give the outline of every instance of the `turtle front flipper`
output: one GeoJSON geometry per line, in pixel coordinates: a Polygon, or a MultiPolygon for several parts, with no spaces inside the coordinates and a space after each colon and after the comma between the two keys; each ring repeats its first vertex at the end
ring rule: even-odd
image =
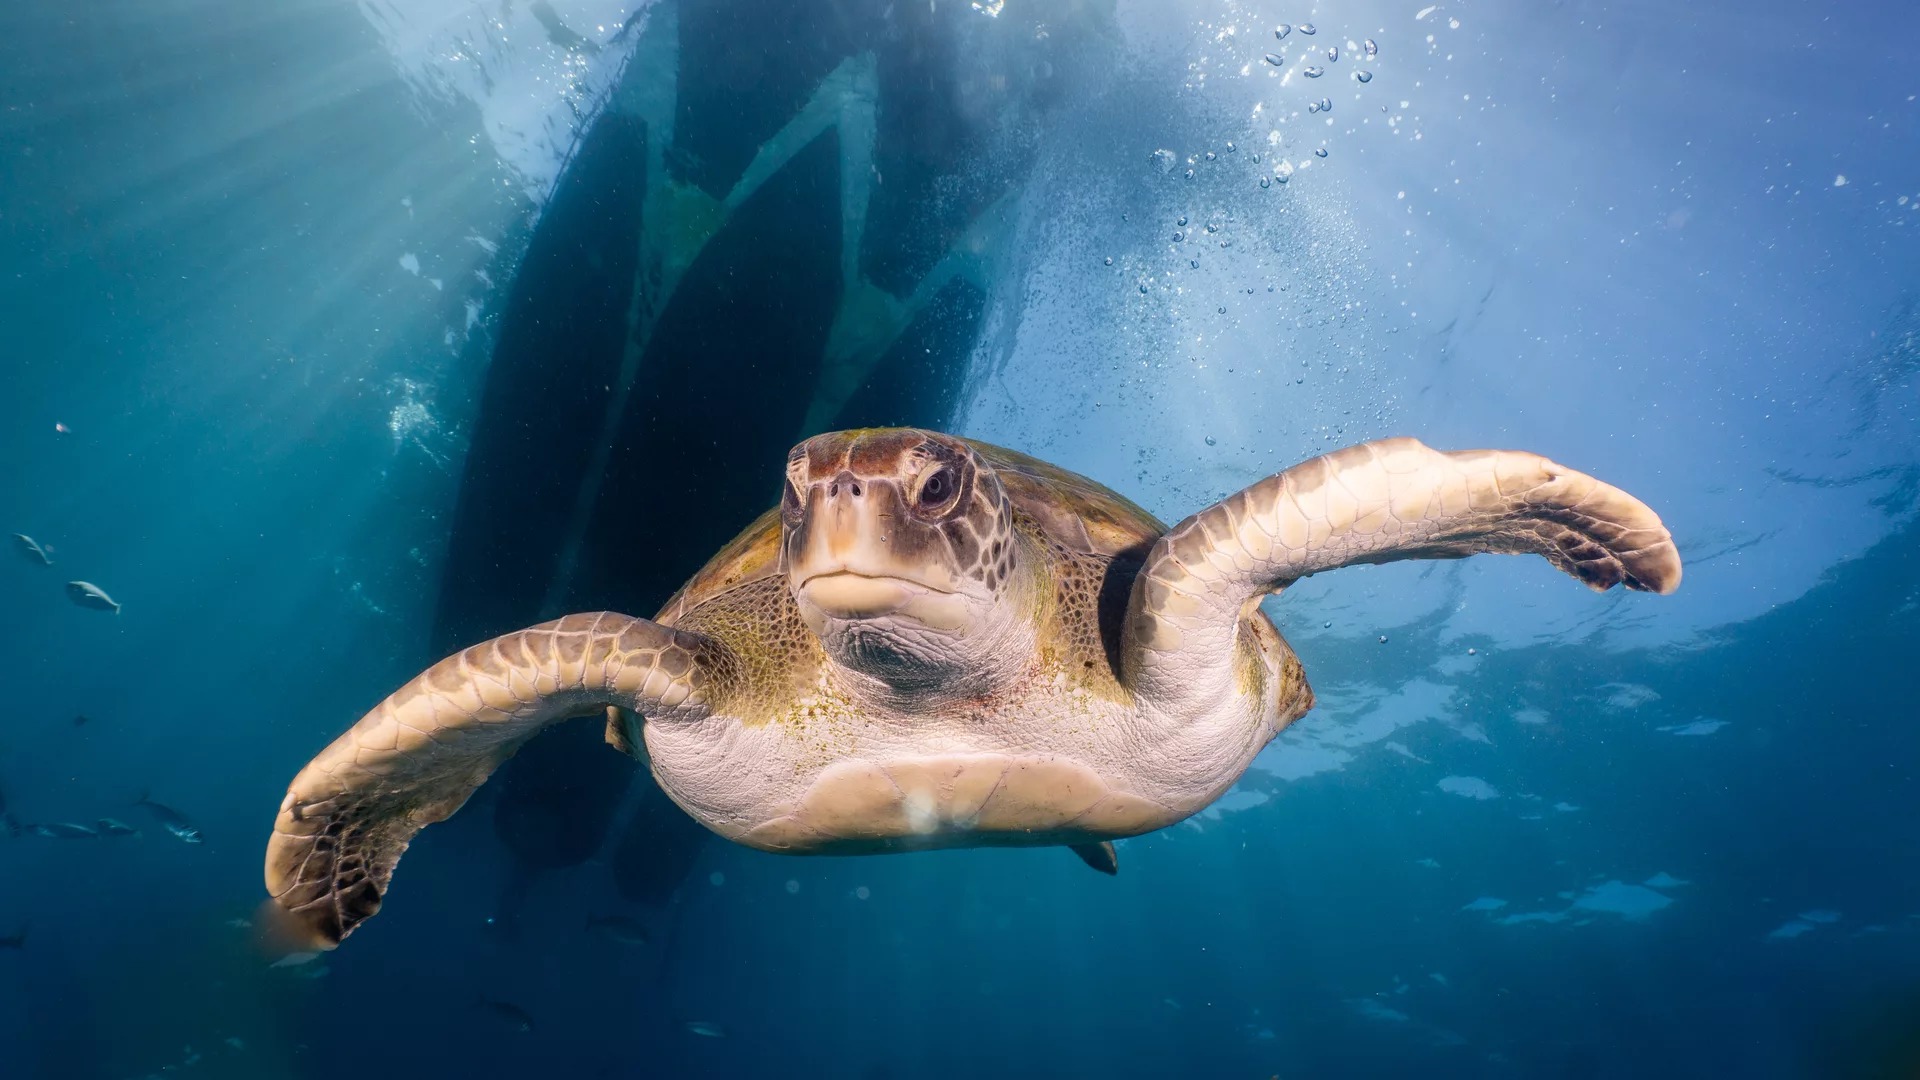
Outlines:
{"type": "Polygon", "coordinates": [[[1154,543],[1135,581],[1124,632],[1123,667],[1128,683],[1144,700],[1174,709],[1204,701],[1231,685],[1237,627],[1259,598],[1312,574],[1350,564],[1461,557],[1482,553],[1536,553],[1599,592],[1617,584],[1666,595],[1679,587],[1682,565],[1670,534],[1652,510],[1624,491],[1529,452],[1487,450],[1438,452],[1411,438],[1392,438],[1344,448],[1269,477],[1182,521],[1154,543]]]}
{"type": "Polygon", "coordinates": [[[268,892],[310,947],[332,948],[380,908],[394,868],[416,831],[454,814],[495,769],[550,723],[579,716],[601,716],[611,704],[658,722],[704,717],[720,645],[708,638],[613,612],[570,616],[479,644],[439,662],[394,693],[313,759],[291,782],[266,849],[265,878],[268,892]]]}

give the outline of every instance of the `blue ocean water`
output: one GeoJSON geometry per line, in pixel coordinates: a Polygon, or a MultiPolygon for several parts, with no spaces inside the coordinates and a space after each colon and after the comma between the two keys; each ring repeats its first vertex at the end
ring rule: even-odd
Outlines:
{"type": "Polygon", "coordinates": [[[1907,6],[1490,0],[1302,5],[1191,0],[743,0],[15,1],[0,17],[0,531],[32,536],[54,565],[8,553],[0,569],[0,643],[10,660],[0,788],[19,835],[0,834],[0,1077],[564,1076],[1089,1077],[1920,1075],[1920,752],[1910,674],[1920,617],[1920,10],[1907,6]],[[1353,567],[1302,582],[1265,605],[1305,663],[1319,700],[1213,808],[1120,845],[1115,878],[1048,847],[804,859],[757,853],[692,831],[588,721],[544,736],[407,854],[384,910],[334,953],[280,966],[255,941],[264,841],[293,772],[385,694],[454,647],[577,609],[648,613],[777,494],[786,446],[824,429],[918,423],[1020,449],[1107,483],[1171,522],[1300,459],[1377,436],[1534,450],[1622,486],[1662,513],[1687,565],[1675,596],[1588,592],[1531,557],[1353,567]],[[617,913],[645,928],[646,943],[618,942],[590,924],[617,913]],[[172,836],[142,796],[189,817],[204,842],[172,836]],[[70,579],[104,588],[118,615],[69,602],[70,579]],[[110,818],[140,836],[41,836],[110,818]]]}

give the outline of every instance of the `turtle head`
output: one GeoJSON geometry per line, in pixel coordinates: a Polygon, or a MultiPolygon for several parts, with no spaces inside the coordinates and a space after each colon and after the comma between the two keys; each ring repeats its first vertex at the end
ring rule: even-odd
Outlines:
{"type": "Polygon", "coordinates": [[[800,611],[829,654],[842,665],[877,679],[911,700],[981,694],[1018,669],[1032,644],[1022,599],[1030,590],[1009,500],[995,471],[965,442],[939,433],[912,429],[876,429],[823,434],[798,445],[790,454],[782,503],[784,570],[800,611]]]}

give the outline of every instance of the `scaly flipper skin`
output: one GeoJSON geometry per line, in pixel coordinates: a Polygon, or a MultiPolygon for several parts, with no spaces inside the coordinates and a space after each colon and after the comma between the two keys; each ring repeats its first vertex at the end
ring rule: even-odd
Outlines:
{"type": "Polygon", "coordinates": [[[1600,592],[1620,583],[1631,589],[1667,594],[1679,587],[1682,565],[1669,533],[1653,510],[1623,491],[1529,452],[1485,450],[1440,453],[1411,438],[1392,438],[1345,448],[1278,473],[1182,521],[1155,543],[1135,581],[1125,632],[1123,669],[1133,690],[1149,705],[1176,712],[1232,691],[1232,656],[1242,616],[1263,596],[1311,574],[1351,564],[1462,557],[1482,553],[1533,553],[1600,592]]]}
{"type": "Polygon", "coordinates": [[[395,865],[418,829],[452,816],[487,777],[525,742],[551,723],[581,715],[603,716],[609,704],[641,714],[651,722],[694,720],[706,716],[712,673],[725,665],[712,640],[623,614],[578,614],[494,639],[444,659],[398,690],[311,761],[293,780],[280,809],[266,853],[265,878],[269,893],[312,947],[332,948],[379,909],[395,865]]]}

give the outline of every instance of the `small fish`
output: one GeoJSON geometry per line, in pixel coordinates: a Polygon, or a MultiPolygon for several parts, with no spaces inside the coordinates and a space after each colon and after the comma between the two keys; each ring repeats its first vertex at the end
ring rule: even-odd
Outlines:
{"type": "Polygon", "coordinates": [[[526,1011],[507,1001],[498,1001],[482,997],[476,1000],[476,1007],[484,1009],[489,1012],[511,1029],[522,1032],[531,1032],[534,1027],[533,1019],[526,1011]]]}
{"type": "Polygon", "coordinates": [[[151,801],[144,793],[135,803],[145,808],[172,835],[189,844],[198,844],[204,840],[200,828],[184,815],[164,805],[151,801]]]}
{"type": "Polygon", "coordinates": [[[638,920],[623,915],[589,916],[585,926],[591,932],[623,945],[636,946],[650,943],[651,937],[647,928],[638,920]]]}
{"type": "Polygon", "coordinates": [[[66,587],[69,598],[76,605],[94,610],[111,611],[116,614],[120,613],[122,607],[96,585],[82,581],[70,581],[66,587]]]}
{"type": "Polygon", "coordinates": [[[24,924],[14,935],[6,937],[0,937],[0,949],[23,950],[27,936],[28,926],[24,924]]]}
{"type": "Polygon", "coordinates": [[[728,1032],[725,1026],[717,1022],[697,1020],[688,1020],[684,1022],[684,1027],[691,1033],[698,1036],[714,1038],[727,1038],[728,1032]]]}
{"type": "Polygon", "coordinates": [[[96,838],[100,835],[93,827],[72,823],[58,822],[37,824],[31,826],[32,831],[39,836],[48,838],[69,839],[89,839],[96,838]]]}
{"type": "Polygon", "coordinates": [[[139,831],[131,826],[112,818],[102,818],[97,820],[96,827],[101,836],[128,836],[137,837],[141,835],[139,831]]]}
{"type": "Polygon", "coordinates": [[[45,549],[29,536],[22,534],[12,534],[17,549],[26,560],[44,566],[52,566],[52,561],[45,549]]]}
{"type": "Polygon", "coordinates": [[[280,969],[304,966],[318,958],[321,954],[316,951],[302,951],[285,955],[274,961],[269,965],[269,969],[280,969]]]}

